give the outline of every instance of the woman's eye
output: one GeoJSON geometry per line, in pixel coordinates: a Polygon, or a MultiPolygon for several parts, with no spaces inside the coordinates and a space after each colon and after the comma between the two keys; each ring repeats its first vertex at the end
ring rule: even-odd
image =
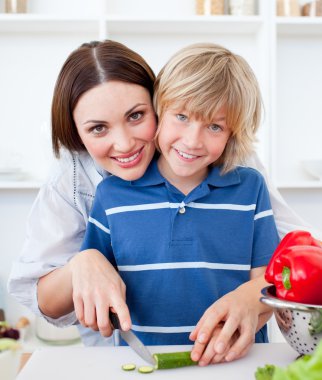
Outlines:
{"type": "Polygon", "coordinates": [[[129,117],[131,121],[136,121],[140,120],[143,116],[143,112],[136,112],[132,113],[129,117]]]}
{"type": "Polygon", "coordinates": [[[223,128],[217,124],[213,124],[209,126],[209,129],[214,132],[218,132],[223,130],[223,128]]]}
{"type": "Polygon", "coordinates": [[[106,127],[103,125],[97,125],[93,127],[89,131],[95,135],[99,135],[105,132],[106,131],[106,127]]]}
{"type": "Polygon", "coordinates": [[[187,116],[186,116],[182,114],[177,114],[176,116],[178,120],[183,122],[187,120],[187,116]]]}

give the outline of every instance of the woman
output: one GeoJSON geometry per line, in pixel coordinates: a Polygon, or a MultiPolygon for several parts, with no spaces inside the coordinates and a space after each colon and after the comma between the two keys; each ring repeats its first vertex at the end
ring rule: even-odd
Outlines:
{"type": "MultiPolygon", "coordinates": [[[[71,54],[65,63],[58,78],[54,93],[52,109],[52,135],[54,151],[59,158],[55,172],[41,189],[32,209],[28,225],[28,234],[20,258],[14,263],[9,282],[9,292],[36,314],[44,316],[48,321],[58,326],[65,326],[78,322],[84,345],[117,344],[117,336],[111,339],[101,338],[110,336],[112,332],[108,319],[108,309],[112,307],[118,315],[124,331],[130,327],[131,322],[125,300],[125,286],[111,264],[99,253],[89,255],[87,251],[79,252],[97,184],[108,174],[101,167],[109,167],[109,173],[127,180],[134,180],[143,174],[154,153],[152,139],[157,125],[152,105],[154,74],[142,57],[122,45],[112,41],[85,44],[71,54]],[[113,132],[115,124],[119,127],[117,135],[113,132]],[[99,329],[101,334],[92,331],[99,329]]],[[[270,192],[271,201],[280,237],[291,230],[306,228],[305,224],[292,212],[266,178],[270,192]]],[[[266,174],[256,155],[249,158],[247,164],[266,174]]]]}

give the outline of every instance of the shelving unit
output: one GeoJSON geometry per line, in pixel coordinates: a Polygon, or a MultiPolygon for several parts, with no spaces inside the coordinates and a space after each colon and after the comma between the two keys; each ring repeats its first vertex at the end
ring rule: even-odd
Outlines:
{"type": "MultiPolygon", "coordinates": [[[[36,175],[42,177],[47,170],[47,160],[43,160],[45,148],[50,151],[48,140],[45,145],[42,128],[45,123],[48,136],[51,97],[57,74],[64,60],[71,51],[85,41],[108,38],[120,41],[142,54],[157,73],[169,57],[180,48],[193,42],[208,41],[222,44],[245,57],[253,68],[259,80],[265,105],[265,117],[259,135],[259,153],[277,186],[283,188],[322,188],[322,183],[310,179],[301,166],[301,159],[321,157],[320,142],[313,138],[321,128],[322,116],[320,112],[322,79],[322,18],[296,17],[275,17],[275,1],[258,1],[256,16],[194,16],[194,0],[166,0],[161,4],[145,0],[138,0],[135,4],[129,0],[119,1],[95,0],[91,6],[84,0],[65,2],[59,0],[55,2],[34,0],[31,13],[14,15],[0,14],[0,41],[2,48],[0,102],[7,105],[2,111],[1,126],[3,141],[12,141],[10,126],[19,132],[15,142],[15,149],[23,152],[25,169],[30,170],[38,164],[39,169],[36,175]],[[29,145],[38,148],[28,149],[29,145]]],[[[1,187],[14,185],[2,183],[1,187]]]]}

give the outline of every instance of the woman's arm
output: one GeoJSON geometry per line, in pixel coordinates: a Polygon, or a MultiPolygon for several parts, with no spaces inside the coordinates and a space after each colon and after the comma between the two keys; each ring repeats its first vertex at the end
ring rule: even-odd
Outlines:
{"type": "Polygon", "coordinates": [[[75,324],[77,320],[74,311],[57,319],[53,319],[42,314],[38,307],[37,286],[40,278],[64,266],[79,252],[88,219],[88,212],[91,208],[96,186],[101,179],[95,168],[93,162],[88,154],[74,155],[67,153],[62,155],[61,159],[56,161],[51,168],[49,177],[46,182],[41,188],[33,204],[28,218],[26,236],[22,250],[19,256],[13,263],[8,283],[8,291],[22,304],[28,308],[35,314],[45,317],[51,323],[61,327],[75,324]]]}
{"type": "Polygon", "coordinates": [[[124,330],[130,328],[131,322],[128,309],[125,300],[125,285],[119,275],[114,268],[104,256],[98,250],[87,250],[77,254],[63,267],[55,270],[40,279],[38,285],[38,299],[39,307],[44,314],[55,319],[67,314],[75,309],[77,319],[85,327],[89,327],[95,330],[99,330],[103,336],[110,336],[112,333],[108,315],[109,308],[112,308],[118,315],[124,330]]]}
{"type": "MultiPolygon", "coordinates": [[[[74,206],[69,200],[62,196],[53,185],[49,183],[42,187],[34,203],[28,219],[27,228],[27,234],[22,251],[18,259],[14,261],[9,278],[8,287],[9,293],[15,297],[19,302],[29,308],[34,314],[43,316],[38,306],[37,287],[40,278],[60,268],[63,268],[79,250],[84,232],[85,226],[85,217],[74,206]]],[[[70,313],[56,320],[49,318],[45,318],[50,322],[58,326],[67,326],[75,323],[77,320],[74,313],[70,313]]]]}

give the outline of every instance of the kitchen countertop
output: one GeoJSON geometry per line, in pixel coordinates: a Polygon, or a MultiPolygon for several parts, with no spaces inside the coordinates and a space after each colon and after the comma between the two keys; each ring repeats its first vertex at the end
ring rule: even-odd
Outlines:
{"type": "MultiPolygon", "coordinates": [[[[35,351],[19,373],[17,380],[69,380],[73,379],[82,380],[87,380],[91,378],[97,380],[115,380],[124,379],[131,380],[135,378],[142,380],[142,374],[136,371],[126,372],[121,369],[121,365],[133,362],[138,366],[147,364],[128,347],[67,347],[40,348],[35,351]]],[[[193,379],[203,380],[209,379],[232,380],[237,376],[239,380],[248,380],[255,379],[254,374],[257,367],[267,364],[273,364],[284,367],[294,360],[298,355],[292,348],[285,343],[271,343],[269,344],[254,344],[247,356],[234,362],[211,365],[204,367],[195,366],[168,370],[159,370],[150,375],[154,380],[161,379],[182,379],[186,380],[193,379]]],[[[187,351],[192,346],[154,346],[150,348],[151,352],[164,352],[187,351]]]]}

